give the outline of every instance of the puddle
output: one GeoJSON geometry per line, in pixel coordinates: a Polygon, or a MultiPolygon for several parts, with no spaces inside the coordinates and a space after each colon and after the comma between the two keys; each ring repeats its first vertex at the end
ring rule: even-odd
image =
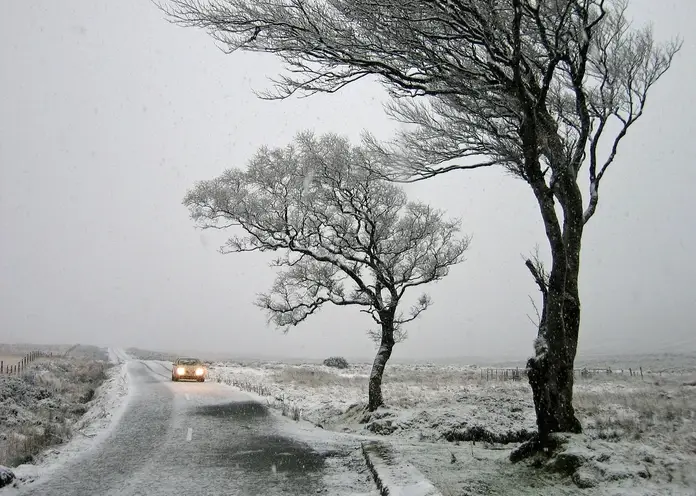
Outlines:
{"type": "Polygon", "coordinates": [[[215,449],[209,456],[215,458],[217,463],[227,465],[238,466],[243,469],[258,472],[272,473],[305,474],[321,471],[324,467],[324,458],[334,453],[320,454],[305,444],[285,437],[274,435],[258,435],[241,438],[232,446],[215,449]]]}
{"type": "Polygon", "coordinates": [[[267,417],[269,415],[268,408],[256,402],[246,401],[248,402],[234,402],[222,404],[199,406],[195,408],[194,413],[200,415],[233,420],[250,420],[267,417]]]}

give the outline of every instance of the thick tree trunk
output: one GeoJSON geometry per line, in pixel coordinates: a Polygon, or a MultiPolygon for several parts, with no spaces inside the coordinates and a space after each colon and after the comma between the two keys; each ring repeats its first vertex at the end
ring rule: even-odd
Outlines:
{"type": "MultiPolygon", "coordinates": [[[[528,377],[533,394],[538,428],[538,439],[523,446],[511,455],[512,459],[518,459],[540,447],[550,447],[549,434],[556,432],[581,432],[581,425],[576,417],[572,403],[573,387],[573,369],[577,346],[580,318],[580,306],[578,282],[581,242],[584,223],[582,197],[577,181],[577,174],[582,161],[582,155],[569,157],[563,142],[557,134],[557,127],[549,113],[529,102],[525,93],[519,92],[525,114],[520,127],[520,136],[523,145],[525,178],[533,190],[539,206],[551,252],[552,260],[548,281],[543,283],[544,291],[543,316],[535,346],[535,356],[528,361],[528,377]],[[542,152],[551,171],[548,183],[540,161],[542,152]],[[562,225],[556,210],[556,200],[562,209],[562,225]]],[[[516,74],[518,83],[522,83],[520,74],[516,74]]]]}
{"type": "Polygon", "coordinates": [[[549,434],[556,432],[581,433],[581,425],[575,414],[572,402],[574,378],[573,372],[579,334],[580,314],[580,304],[578,287],[579,265],[583,223],[582,214],[582,204],[577,186],[574,182],[565,184],[561,194],[564,217],[562,237],[551,242],[552,262],[548,285],[544,296],[543,315],[535,348],[535,356],[528,361],[528,376],[535,406],[540,446],[548,446],[549,434]]]}
{"type": "Polygon", "coordinates": [[[577,285],[571,282],[565,293],[561,296],[556,289],[546,289],[543,293],[543,303],[538,337],[535,343],[535,356],[529,359],[527,363],[528,379],[532,390],[538,430],[538,436],[512,452],[511,461],[517,461],[546,448],[554,448],[549,435],[555,432],[566,432],[577,433],[581,432],[581,425],[575,414],[572,402],[574,378],[573,371],[577,346],[580,312],[577,285]],[[572,291],[574,285],[576,292],[572,291]]]}
{"type": "Polygon", "coordinates": [[[374,360],[369,380],[368,405],[368,411],[373,412],[384,404],[382,392],[382,379],[386,364],[390,357],[395,343],[394,338],[394,311],[380,316],[382,323],[382,335],[379,349],[374,360]]]}

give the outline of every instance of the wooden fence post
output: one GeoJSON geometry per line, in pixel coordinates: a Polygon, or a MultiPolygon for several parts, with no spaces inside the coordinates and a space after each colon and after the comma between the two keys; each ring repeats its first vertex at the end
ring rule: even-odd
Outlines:
{"type": "Polygon", "coordinates": [[[640,370],[641,380],[643,380],[643,375],[642,366],[640,366],[640,370]]]}
{"type": "Polygon", "coordinates": [[[2,374],[3,373],[4,361],[0,361],[0,374],[2,374]]]}

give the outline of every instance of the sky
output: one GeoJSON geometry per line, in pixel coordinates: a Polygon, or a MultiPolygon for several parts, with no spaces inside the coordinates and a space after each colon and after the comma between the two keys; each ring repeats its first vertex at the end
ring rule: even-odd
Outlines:
{"type": "MultiPolygon", "coordinates": [[[[382,110],[387,94],[375,81],[362,81],[334,94],[269,102],[258,99],[253,91],[269,88],[268,78],[281,72],[281,62],[269,55],[221,52],[205,32],[170,24],[148,0],[75,0],[68,2],[37,0],[30,2],[5,2],[0,22],[0,342],[96,344],[162,350],[200,350],[234,355],[321,358],[332,355],[370,358],[376,349],[365,333],[371,320],[354,309],[327,308],[286,334],[268,325],[264,313],[252,304],[257,293],[267,290],[275,277],[265,254],[218,254],[225,233],[196,230],[181,202],[188,188],[231,167],[243,167],[260,145],[283,146],[299,131],[337,132],[357,141],[363,128],[386,140],[397,128],[382,110]]],[[[632,0],[629,13],[637,24],[652,22],[658,40],[681,34],[685,43],[673,66],[652,91],[645,114],[624,141],[618,158],[603,180],[598,211],[585,230],[580,281],[583,312],[579,347],[581,354],[696,350],[693,311],[696,307],[694,201],[696,143],[694,126],[696,61],[696,4],[691,0],[632,0]]],[[[527,185],[495,169],[452,173],[407,187],[409,194],[461,218],[463,232],[473,236],[465,262],[453,268],[449,276],[428,288],[435,304],[409,327],[409,339],[395,348],[394,359],[469,357],[523,357],[531,354],[536,330],[526,315],[534,315],[529,296],[539,295],[521,257],[546,241],[534,197],[527,185]]]]}

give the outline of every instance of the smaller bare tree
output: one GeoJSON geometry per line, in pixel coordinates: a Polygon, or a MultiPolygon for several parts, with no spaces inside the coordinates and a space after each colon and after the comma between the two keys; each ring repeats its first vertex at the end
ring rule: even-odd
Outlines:
{"type": "Polygon", "coordinates": [[[291,145],[281,149],[262,148],[250,162],[247,170],[231,169],[215,179],[198,183],[183,199],[193,218],[202,228],[241,228],[244,235],[231,237],[221,251],[225,253],[256,251],[280,251],[284,253],[270,264],[281,269],[270,291],[259,296],[256,304],[268,312],[270,321],[286,332],[329,303],[340,306],[358,306],[379,325],[378,348],[369,380],[368,410],[373,411],[383,405],[382,376],[395,342],[404,337],[403,325],[415,319],[431,305],[431,299],[424,293],[405,315],[397,309],[407,289],[436,281],[447,275],[451,266],[462,261],[470,240],[466,237],[457,237],[460,227],[459,221],[446,220],[441,212],[421,203],[409,202],[402,188],[383,180],[369,153],[335,134],[317,137],[310,133],[300,133],[291,145]]]}

